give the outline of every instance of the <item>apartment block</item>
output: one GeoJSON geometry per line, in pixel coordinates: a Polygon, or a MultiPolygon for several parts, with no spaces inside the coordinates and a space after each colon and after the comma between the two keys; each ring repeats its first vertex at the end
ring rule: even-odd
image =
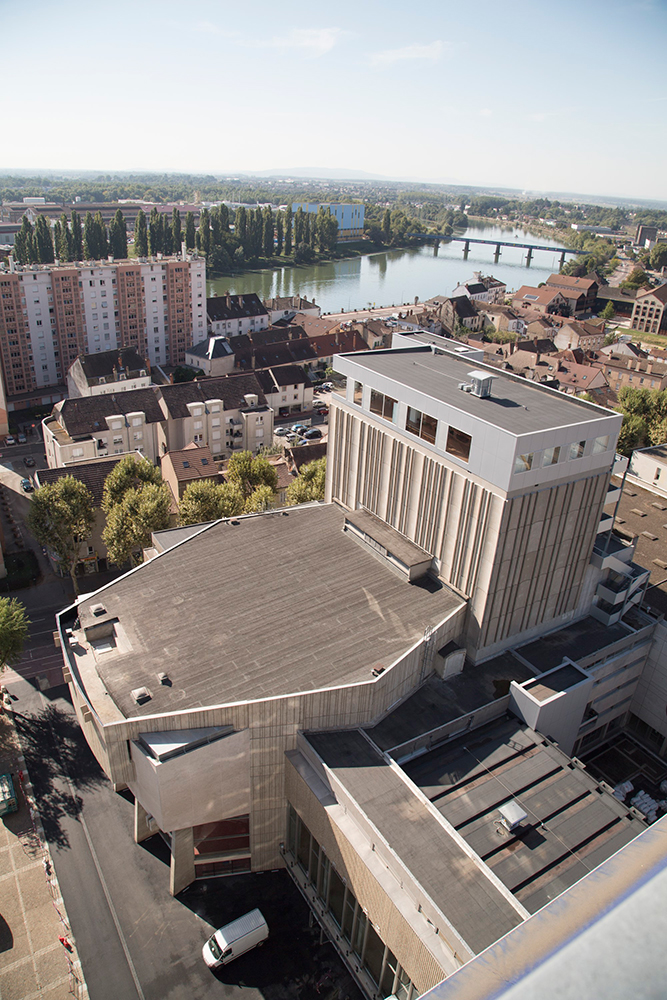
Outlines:
{"type": "Polygon", "coordinates": [[[62,265],[9,265],[0,267],[0,346],[4,379],[9,397],[33,393],[63,384],[66,372],[78,356],[122,348],[131,348],[151,363],[184,363],[186,349],[206,338],[205,289],[205,261],[190,253],[183,257],[119,262],[113,260],[62,265]]]}
{"type": "Polygon", "coordinates": [[[294,214],[300,208],[305,212],[316,215],[320,207],[328,209],[338,222],[338,238],[349,239],[357,238],[363,235],[365,215],[365,208],[364,204],[342,203],[304,203],[293,203],[292,208],[294,214]]]}
{"type": "Polygon", "coordinates": [[[667,283],[653,289],[638,291],[635,301],[632,314],[632,327],[643,332],[657,333],[664,329],[666,324],[665,317],[665,306],[667,302],[667,283]]]}

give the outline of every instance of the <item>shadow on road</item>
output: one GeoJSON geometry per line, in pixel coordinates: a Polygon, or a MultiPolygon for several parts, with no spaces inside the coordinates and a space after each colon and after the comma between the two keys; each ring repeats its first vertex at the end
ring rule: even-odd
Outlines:
{"type": "MultiPolygon", "coordinates": [[[[81,810],[81,800],[76,793],[106,782],[107,778],[92,754],[75,717],[51,702],[36,714],[15,714],[15,722],[37,798],[39,811],[46,836],[52,845],[62,848],[69,848],[69,841],[62,824],[63,817],[77,817],[81,810]],[[73,795],[65,784],[67,778],[75,791],[73,795]]],[[[50,691],[52,697],[69,697],[66,687],[50,691]]]]}

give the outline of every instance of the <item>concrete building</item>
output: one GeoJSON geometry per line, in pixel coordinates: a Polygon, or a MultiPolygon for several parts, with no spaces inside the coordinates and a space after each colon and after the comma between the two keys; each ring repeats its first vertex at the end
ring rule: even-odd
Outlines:
{"type": "Polygon", "coordinates": [[[185,254],[181,257],[155,258],[150,260],[89,262],[58,265],[0,265],[0,347],[5,385],[9,397],[24,398],[32,393],[38,400],[44,388],[62,384],[68,369],[78,356],[125,348],[132,349],[152,363],[178,364],[184,361],[186,348],[206,338],[205,295],[205,261],[193,254],[185,254]]]}
{"type": "Polygon", "coordinates": [[[264,300],[264,305],[268,312],[271,326],[279,321],[291,321],[297,313],[317,318],[321,317],[321,308],[315,302],[298,295],[293,296],[279,297],[264,300]]]}
{"type": "Polygon", "coordinates": [[[667,327],[667,321],[665,315],[665,306],[667,302],[667,282],[654,289],[637,291],[632,313],[632,327],[637,330],[648,333],[657,333],[667,327]]]}
{"type": "Polygon", "coordinates": [[[604,324],[598,325],[585,322],[574,321],[563,324],[554,337],[554,345],[558,350],[579,349],[586,352],[601,350],[604,344],[605,332],[604,324]]]}
{"type": "Polygon", "coordinates": [[[628,467],[627,477],[629,481],[650,490],[663,497],[667,497],[667,445],[662,445],[633,450],[628,467]]]}
{"type": "Polygon", "coordinates": [[[218,336],[226,336],[230,338],[256,331],[267,329],[270,324],[269,313],[258,297],[256,293],[241,295],[230,295],[213,297],[206,300],[207,315],[209,329],[212,334],[218,336]]]}
{"type": "Polygon", "coordinates": [[[485,276],[480,272],[474,272],[474,279],[459,285],[452,291],[452,298],[461,295],[465,295],[474,301],[487,304],[504,305],[507,287],[505,283],[490,276],[485,276]]]}
{"type": "Polygon", "coordinates": [[[228,374],[234,370],[235,364],[235,355],[226,336],[218,335],[212,335],[205,340],[189,348],[185,355],[185,365],[200,370],[208,377],[216,377],[228,374]]]}
{"type": "Polygon", "coordinates": [[[338,239],[357,239],[363,236],[365,213],[365,204],[327,203],[293,203],[292,210],[295,215],[300,207],[305,212],[316,215],[320,207],[328,209],[338,222],[338,239]]]}
{"type": "Polygon", "coordinates": [[[122,348],[118,350],[108,351],[78,357],[67,372],[67,390],[70,398],[114,393],[142,388],[148,388],[151,384],[151,375],[148,361],[131,348],[122,348]]]}

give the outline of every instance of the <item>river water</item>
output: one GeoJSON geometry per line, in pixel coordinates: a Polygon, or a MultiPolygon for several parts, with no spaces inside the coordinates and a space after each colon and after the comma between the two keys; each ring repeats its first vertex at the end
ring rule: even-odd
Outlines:
{"type": "MultiPolygon", "coordinates": [[[[506,283],[510,292],[524,284],[537,285],[559,268],[560,255],[554,251],[535,251],[530,266],[526,266],[526,251],[513,247],[502,247],[498,263],[494,263],[495,246],[472,245],[465,261],[462,243],[440,244],[438,249],[428,245],[416,249],[388,251],[355,258],[310,266],[288,267],[273,271],[250,271],[241,275],[218,278],[208,282],[208,295],[257,293],[261,299],[299,294],[318,303],[324,313],[413,303],[416,296],[423,300],[435,295],[449,295],[458,283],[471,279],[475,270],[490,274],[506,283]]],[[[554,240],[533,236],[521,229],[478,226],[469,226],[464,235],[472,238],[508,240],[554,247],[562,245],[554,240]]]]}

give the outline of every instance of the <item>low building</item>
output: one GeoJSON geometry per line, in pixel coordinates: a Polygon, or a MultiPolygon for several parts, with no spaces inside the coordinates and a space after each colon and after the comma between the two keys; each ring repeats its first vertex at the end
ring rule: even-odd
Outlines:
{"type": "Polygon", "coordinates": [[[213,335],[206,340],[187,350],[185,356],[185,365],[200,370],[208,377],[215,377],[225,375],[233,371],[235,364],[235,356],[227,336],[213,335]]]}
{"type": "Polygon", "coordinates": [[[499,332],[505,332],[515,334],[522,336],[526,333],[527,327],[524,320],[514,308],[499,304],[489,304],[485,303],[478,308],[480,308],[480,313],[484,322],[493,326],[499,332]]]}
{"type": "Polygon", "coordinates": [[[522,286],[515,294],[512,299],[512,305],[516,310],[525,311],[541,315],[554,314],[568,315],[570,307],[568,300],[561,290],[545,286],[539,288],[530,286],[522,286]]]}
{"type": "Polygon", "coordinates": [[[452,291],[452,298],[461,295],[465,295],[472,300],[480,303],[501,305],[505,302],[507,285],[503,282],[490,276],[485,276],[480,272],[474,272],[474,279],[459,285],[452,291]]]}
{"type": "Polygon", "coordinates": [[[598,283],[589,277],[575,277],[553,272],[546,281],[547,286],[560,289],[572,305],[572,316],[594,311],[596,298],[598,293],[598,283]]]}
{"type": "Polygon", "coordinates": [[[189,485],[194,482],[209,481],[216,482],[220,481],[219,473],[211,452],[207,446],[198,445],[193,442],[181,450],[167,452],[161,458],[160,467],[163,480],[169,485],[174,498],[178,502],[189,485]]]}
{"type": "Polygon", "coordinates": [[[114,393],[149,387],[151,383],[150,362],[143,358],[132,348],[121,349],[79,356],[71,366],[67,373],[67,389],[70,398],[114,393]]]}
{"type": "Polygon", "coordinates": [[[295,365],[283,365],[255,372],[264,393],[268,404],[279,418],[312,411],[313,405],[313,385],[303,366],[295,365]]]}
{"type": "Polygon", "coordinates": [[[268,312],[256,293],[250,293],[242,295],[228,295],[207,298],[206,306],[209,332],[215,335],[223,335],[231,338],[243,334],[247,334],[252,331],[266,329],[270,323],[268,312]]]}
{"type": "Polygon", "coordinates": [[[657,333],[667,328],[667,318],[665,314],[665,306],[667,302],[667,282],[654,289],[637,291],[632,314],[632,327],[639,331],[649,333],[657,333]]]}
{"type": "Polygon", "coordinates": [[[632,317],[636,296],[636,291],[629,289],[625,289],[615,286],[604,286],[599,288],[596,298],[595,309],[600,313],[611,301],[616,315],[632,317]]]}
{"type": "Polygon", "coordinates": [[[569,323],[564,323],[554,337],[554,344],[559,350],[580,349],[586,352],[601,350],[604,344],[605,332],[604,323],[600,325],[576,321],[569,323]]]}
{"type": "Polygon", "coordinates": [[[317,318],[321,317],[321,308],[313,301],[299,295],[283,297],[275,297],[263,301],[269,315],[270,324],[272,325],[279,321],[291,321],[297,313],[317,318]]]}
{"type": "Polygon", "coordinates": [[[636,388],[657,389],[667,388],[667,364],[655,362],[650,359],[646,360],[612,354],[608,357],[601,356],[590,363],[594,366],[601,369],[604,373],[611,388],[616,392],[627,385],[636,388]]]}

